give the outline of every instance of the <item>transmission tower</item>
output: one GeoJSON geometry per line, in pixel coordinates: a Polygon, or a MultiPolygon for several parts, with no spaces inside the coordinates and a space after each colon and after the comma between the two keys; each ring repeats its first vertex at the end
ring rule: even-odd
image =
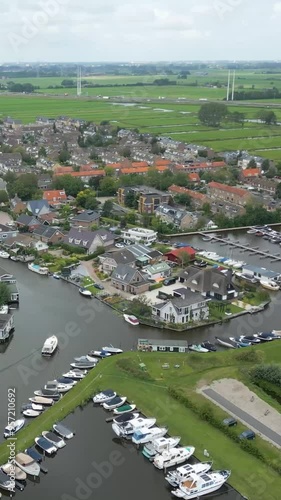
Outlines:
{"type": "Polygon", "coordinates": [[[77,71],[77,96],[81,96],[82,90],[82,76],[81,67],[79,67],[77,71]]]}

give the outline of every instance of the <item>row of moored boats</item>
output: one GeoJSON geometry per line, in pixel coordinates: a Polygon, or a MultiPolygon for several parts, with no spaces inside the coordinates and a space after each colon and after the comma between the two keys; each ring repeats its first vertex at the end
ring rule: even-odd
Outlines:
{"type": "Polygon", "coordinates": [[[142,449],[143,456],[150,460],[157,469],[164,470],[165,474],[165,478],[172,488],[172,494],[178,498],[191,499],[212,493],[220,489],[226,482],[230,476],[231,472],[227,470],[212,471],[212,467],[213,463],[209,461],[191,464],[186,462],[193,456],[195,449],[193,446],[184,446],[180,445],[181,438],[177,436],[168,437],[168,428],[156,426],[156,419],[143,417],[136,409],[136,406],[128,403],[126,396],[118,396],[115,391],[109,389],[96,394],[93,398],[93,402],[102,406],[107,410],[113,412],[112,423],[113,432],[120,438],[125,438],[142,449]],[[169,472],[166,470],[179,465],[179,467],[169,472]]]}

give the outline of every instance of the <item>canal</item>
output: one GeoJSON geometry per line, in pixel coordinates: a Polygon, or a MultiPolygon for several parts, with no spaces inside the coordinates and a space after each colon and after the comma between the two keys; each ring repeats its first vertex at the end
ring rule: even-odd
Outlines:
{"type": "MultiPolygon", "coordinates": [[[[213,340],[216,335],[226,338],[231,335],[280,328],[280,313],[281,293],[274,294],[272,303],[265,312],[254,315],[246,315],[225,324],[187,332],[182,334],[145,327],[134,328],[126,323],[110,309],[96,300],[88,300],[80,296],[76,287],[54,279],[39,276],[29,271],[24,264],[3,260],[0,266],[16,276],[20,295],[20,308],[14,311],[15,317],[15,332],[10,342],[0,346],[0,361],[1,383],[0,387],[1,407],[0,423],[3,430],[7,422],[7,396],[8,388],[16,388],[17,415],[22,404],[47,382],[67,371],[74,356],[85,354],[92,349],[98,349],[110,343],[125,350],[135,349],[138,338],[186,338],[192,343],[208,339],[213,340]],[[40,353],[44,340],[53,333],[59,337],[59,350],[51,360],[42,360],[40,353]]],[[[114,495],[125,500],[133,499],[153,498],[159,500],[170,498],[170,494],[164,486],[163,474],[156,471],[152,465],[144,461],[130,445],[123,446],[113,439],[113,434],[109,424],[104,423],[106,416],[103,410],[93,409],[90,404],[86,409],[77,411],[66,420],[77,432],[76,437],[53,459],[48,459],[49,474],[40,478],[40,485],[30,483],[23,493],[17,493],[24,499],[56,499],[69,500],[93,498],[97,500],[107,500],[114,495]],[[112,451],[120,451],[124,460],[122,464],[114,466],[111,476],[103,480],[101,485],[88,496],[85,492],[79,496],[75,495],[76,478],[85,478],[92,470],[92,462],[101,463],[109,458],[112,451]],[[66,497],[62,494],[73,495],[66,497]]],[[[203,242],[200,237],[186,238],[189,243],[197,247],[209,249],[222,255],[272,269],[281,271],[281,264],[269,262],[219,245],[203,242]]],[[[238,500],[237,493],[219,493],[215,498],[238,500]]],[[[265,244],[265,248],[274,247],[278,251],[277,246],[256,238],[252,245],[265,244]]],[[[251,237],[241,235],[238,239],[251,237]]]]}

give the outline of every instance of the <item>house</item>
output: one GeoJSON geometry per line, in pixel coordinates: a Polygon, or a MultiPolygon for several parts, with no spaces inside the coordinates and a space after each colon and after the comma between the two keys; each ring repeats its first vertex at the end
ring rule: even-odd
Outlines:
{"type": "Polygon", "coordinates": [[[43,225],[39,225],[34,229],[33,234],[34,238],[38,239],[42,242],[43,242],[47,244],[54,244],[58,243],[63,240],[64,236],[64,234],[59,227],[49,226],[43,225]]]}
{"type": "Polygon", "coordinates": [[[103,229],[100,229],[96,231],[91,231],[74,228],[71,228],[69,232],[64,237],[63,241],[68,244],[74,246],[85,249],[87,254],[91,254],[95,252],[97,248],[102,247],[106,248],[112,246],[114,243],[114,236],[110,232],[103,229]]]}
{"type": "Polygon", "coordinates": [[[15,237],[18,233],[18,230],[12,229],[11,227],[0,224],[0,240],[1,244],[3,242],[7,239],[11,237],[15,237]]]}
{"type": "Polygon", "coordinates": [[[188,173],[188,179],[191,183],[195,184],[199,184],[200,182],[200,178],[198,173],[194,172],[195,173],[188,173]]]}
{"type": "Polygon", "coordinates": [[[112,286],[119,290],[135,295],[141,294],[149,290],[150,283],[147,281],[145,281],[139,269],[134,268],[127,264],[118,264],[117,268],[113,272],[111,278],[111,282],[112,286]]]}
{"type": "Polygon", "coordinates": [[[26,206],[27,210],[33,214],[34,216],[38,217],[45,214],[50,212],[50,207],[48,201],[47,201],[43,199],[39,200],[34,200],[28,201],[26,206]]]}
{"type": "Polygon", "coordinates": [[[186,290],[185,295],[178,298],[173,298],[163,302],[153,305],[152,310],[153,316],[167,323],[183,324],[187,324],[191,322],[202,321],[208,319],[209,315],[208,299],[202,299],[202,295],[198,293],[186,290]]]}
{"type": "Polygon", "coordinates": [[[45,214],[40,214],[42,215],[38,216],[38,220],[39,220],[41,224],[47,225],[54,224],[59,224],[61,221],[59,214],[57,211],[53,211],[45,214]]]}
{"type": "Polygon", "coordinates": [[[177,263],[178,265],[182,265],[182,263],[188,260],[193,261],[195,260],[196,253],[194,249],[189,246],[171,250],[165,254],[165,258],[170,261],[177,263]]]}
{"type": "Polygon", "coordinates": [[[99,256],[99,258],[103,272],[111,274],[114,269],[116,269],[119,264],[128,264],[133,267],[135,266],[136,258],[130,250],[126,248],[127,249],[121,249],[117,251],[109,253],[105,253],[99,256]]]}
{"type": "Polygon", "coordinates": [[[11,314],[1,314],[0,317],[0,342],[4,342],[7,340],[14,329],[14,316],[11,314]]]}
{"type": "Polygon", "coordinates": [[[280,276],[280,273],[276,271],[269,270],[261,267],[249,265],[246,265],[242,267],[242,273],[256,279],[261,280],[267,281],[269,280],[273,280],[277,281],[280,276]]]}
{"type": "Polygon", "coordinates": [[[11,171],[15,172],[19,170],[22,165],[22,157],[20,153],[0,153],[0,170],[4,173],[11,171]]]}
{"type": "Polygon", "coordinates": [[[52,190],[50,191],[44,191],[43,196],[43,200],[46,200],[49,204],[51,206],[58,206],[62,204],[67,202],[67,197],[65,191],[66,190],[52,190]]]}
{"type": "Polygon", "coordinates": [[[157,232],[156,232],[152,230],[139,227],[135,227],[135,228],[123,230],[121,232],[122,237],[125,243],[131,244],[132,243],[142,243],[146,245],[150,245],[156,241],[157,239],[157,232]]]}
{"type": "Polygon", "coordinates": [[[191,212],[173,207],[167,204],[163,204],[156,209],[155,214],[161,221],[167,224],[172,224],[181,229],[185,229],[193,227],[197,223],[198,219],[196,215],[192,212],[191,212]]]}
{"type": "Polygon", "coordinates": [[[49,189],[52,183],[52,179],[50,175],[45,174],[39,176],[37,181],[38,189],[43,190],[45,191],[49,189]]]}
{"type": "Polygon", "coordinates": [[[86,210],[70,218],[70,220],[71,226],[76,227],[90,228],[91,225],[95,224],[99,225],[100,219],[100,215],[99,213],[92,210],[86,210]]]}
{"type": "Polygon", "coordinates": [[[245,169],[240,172],[240,178],[241,182],[246,182],[250,179],[255,178],[257,178],[261,176],[261,169],[257,168],[248,168],[250,169],[245,169]]]}
{"type": "Polygon", "coordinates": [[[250,202],[253,198],[252,194],[247,190],[230,186],[216,182],[210,182],[207,186],[208,192],[211,199],[219,200],[243,206],[250,202]]]}
{"type": "Polygon", "coordinates": [[[163,339],[165,340],[159,339],[155,340],[147,339],[138,339],[137,350],[145,352],[167,352],[184,353],[188,352],[188,342],[185,340],[169,340],[163,339]]]}
{"type": "Polygon", "coordinates": [[[171,268],[165,261],[152,265],[146,266],[143,270],[150,278],[156,280],[156,281],[162,278],[165,278],[171,275],[171,268]]]}
{"type": "Polygon", "coordinates": [[[14,238],[10,238],[5,241],[4,247],[8,250],[12,251],[12,253],[16,254],[19,250],[23,248],[26,249],[34,249],[38,251],[40,253],[46,252],[48,249],[48,245],[45,243],[37,240],[33,238],[33,236],[26,234],[19,234],[14,238]]]}
{"type": "MultiPolygon", "coordinates": [[[[19,302],[19,294],[14,276],[6,272],[4,269],[0,268],[0,282],[5,282],[8,287],[10,291],[11,294],[9,303],[19,302]]],[[[2,315],[0,315],[1,319],[2,315]]]]}
{"type": "Polygon", "coordinates": [[[142,214],[152,214],[156,211],[157,207],[163,203],[169,203],[171,196],[169,193],[162,192],[158,190],[146,187],[147,186],[140,186],[138,187],[122,187],[118,189],[117,198],[118,196],[118,202],[120,205],[124,205],[126,200],[126,196],[132,193],[137,200],[138,206],[138,212],[142,214]]]}
{"type": "Polygon", "coordinates": [[[169,191],[172,195],[183,194],[187,194],[192,200],[192,204],[193,204],[195,208],[202,208],[203,205],[210,202],[210,198],[206,195],[202,193],[176,185],[173,185],[169,187],[169,191]]]}
{"type": "Polygon", "coordinates": [[[26,211],[27,207],[25,202],[22,201],[19,197],[15,196],[11,201],[11,209],[15,214],[19,214],[26,211]]]}
{"type": "Polygon", "coordinates": [[[186,288],[193,292],[199,292],[203,297],[212,298],[218,300],[226,300],[235,298],[239,295],[232,283],[232,277],[231,270],[226,274],[221,273],[219,270],[209,267],[201,269],[194,266],[190,266],[179,274],[179,281],[184,284],[186,288]]]}
{"type": "Polygon", "coordinates": [[[274,196],[276,192],[276,190],[278,183],[273,180],[265,178],[266,177],[251,177],[253,178],[248,178],[246,181],[251,187],[256,189],[260,191],[266,192],[274,196]]]}
{"type": "Polygon", "coordinates": [[[40,222],[33,216],[25,214],[22,214],[17,218],[16,223],[17,227],[19,228],[23,228],[27,227],[30,232],[34,231],[35,228],[40,226],[40,222]]]}

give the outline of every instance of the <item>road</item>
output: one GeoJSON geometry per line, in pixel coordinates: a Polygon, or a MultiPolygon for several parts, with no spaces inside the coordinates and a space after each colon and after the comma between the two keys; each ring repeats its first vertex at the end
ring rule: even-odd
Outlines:
{"type": "Polygon", "coordinates": [[[253,430],[259,433],[267,439],[275,444],[279,447],[281,447],[281,434],[278,434],[262,423],[258,420],[253,417],[248,413],[242,410],[212,389],[205,389],[201,392],[210,399],[226,410],[231,414],[236,417],[247,425],[253,430]]]}

